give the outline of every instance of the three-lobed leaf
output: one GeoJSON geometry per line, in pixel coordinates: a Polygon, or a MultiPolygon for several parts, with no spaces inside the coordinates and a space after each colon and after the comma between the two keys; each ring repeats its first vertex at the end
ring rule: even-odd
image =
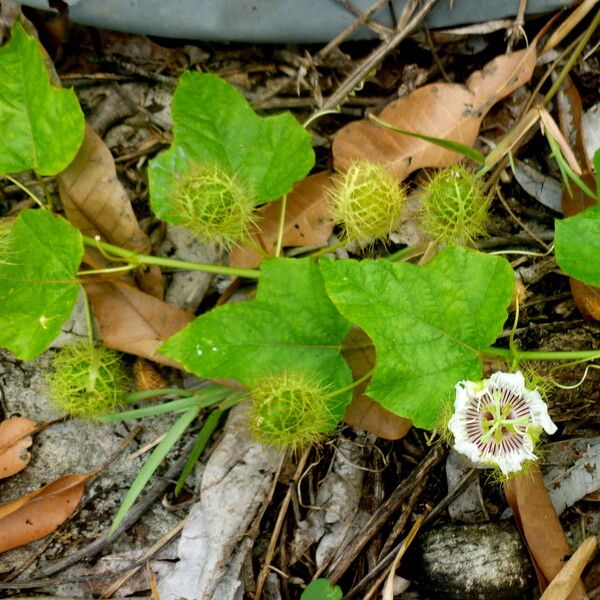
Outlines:
{"type": "Polygon", "coordinates": [[[513,274],[507,260],[460,248],[448,248],[427,265],[397,264],[384,261],[322,261],[321,268],[328,293],[339,311],[349,320],[363,329],[373,341],[377,356],[376,368],[366,393],[389,410],[412,421],[417,427],[432,428],[438,425],[457,382],[466,379],[474,380],[481,377],[482,368],[478,352],[489,347],[502,331],[514,284],[513,274]]]}
{"type": "Polygon", "coordinates": [[[84,117],[75,94],[72,90],[64,90],[51,85],[39,42],[27,35],[21,24],[17,22],[12,29],[12,39],[0,49],[0,142],[0,174],[16,173],[31,169],[42,175],[55,175],[66,167],[74,157],[83,139],[84,129],[84,117]]]}
{"type": "MultiPolygon", "coordinates": [[[[333,391],[352,383],[351,371],[340,353],[343,340],[351,325],[342,317],[326,294],[319,267],[309,259],[268,259],[262,263],[260,280],[254,301],[222,306],[201,316],[161,346],[160,352],[179,362],[192,372],[205,378],[231,378],[249,386],[257,379],[266,375],[276,375],[289,371],[317,374],[333,391]]],[[[350,399],[350,392],[334,397],[331,409],[337,423],[341,418],[345,407],[350,399]]]]}
{"type": "Polygon", "coordinates": [[[257,115],[245,99],[232,85],[215,75],[187,72],[182,76],[173,98],[173,143],[170,149],[149,163],[149,179],[153,210],[162,219],[176,223],[177,219],[171,214],[170,197],[177,186],[179,177],[186,173],[192,165],[217,165],[231,176],[235,176],[254,195],[257,204],[276,199],[291,190],[293,183],[306,175],[315,162],[310,136],[289,112],[264,118],[257,115]]]}
{"type": "Polygon", "coordinates": [[[83,253],[82,235],[65,220],[54,216],[45,210],[28,210],[21,213],[10,231],[8,248],[0,259],[0,346],[10,349],[19,359],[26,360],[32,359],[45,350],[61,331],[61,326],[70,316],[80,290],[77,280],[77,272],[83,253]]]}
{"type": "Polygon", "coordinates": [[[595,286],[600,286],[600,204],[597,204],[571,217],[561,220],[555,220],[555,252],[557,262],[564,272],[582,282],[595,286]]]}

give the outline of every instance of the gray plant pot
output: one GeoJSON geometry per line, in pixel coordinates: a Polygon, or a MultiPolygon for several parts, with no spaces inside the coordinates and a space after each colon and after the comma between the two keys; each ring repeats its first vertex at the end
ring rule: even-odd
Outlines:
{"type": "MultiPolygon", "coordinates": [[[[330,40],[353,22],[354,18],[337,0],[67,0],[71,20],[83,24],[126,32],[177,38],[220,41],[300,43],[322,43],[330,40]]],[[[440,0],[426,21],[431,28],[456,26],[513,17],[517,14],[519,0],[440,0]]],[[[527,14],[545,13],[570,4],[572,0],[527,0],[527,14]]],[[[49,0],[26,0],[23,4],[49,10],[49,0]]],[[[387,6],[375,15],[380,22],[391,25],[389,10],[387,6]]],[[[369,29],[363,27],[355,34],[355,39],[373,37],[369,29]]],[[[374,0],[354,0],[354,5],[361,10],[368,8],[374,0]]],[[[398,16],[408,0],[392,0],[398,16]]]]}

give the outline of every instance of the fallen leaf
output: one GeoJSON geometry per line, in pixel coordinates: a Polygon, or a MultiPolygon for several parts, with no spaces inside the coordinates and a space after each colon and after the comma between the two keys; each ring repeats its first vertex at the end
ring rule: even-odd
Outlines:
{"type": "MultiPolygon", "coordinates": [[[[369,383],[368,379],[354,389],[352,400],[346,409],[344,416],[344,423],[367,431],[385,439],[396,440],[405,436],[412,427],[412,422],[387,410],[364,393],[369,383]]],[[[344,341],[344,349],[342,353],[352,371],[355,380],[361,377],[374,367],[375,361],[375,349],[370,339],[365,332],[359,329],[352,329],[344,341]]]]}
{"type": "Polygon", "coordinates": [[[32,445],[32,438],[30,434],[36,429],[36,422],[22,417],[14,417],[0,422],[0,479],[8,477],[20,471],[26,467],[30,460],[31,456],[27,449],[32,445]]]}
{"type": "MultiPolygon", "coordinates": [[[[291,192],[287,195],[285,220],[282,247],[324,246],[332,233],[334,222],[328,207],[328,188],[331,172],[325,171],[307,177],[295,184],[291,192]]],[[[269,254],[274,256],[277,243],[281,210],[281,200],[266,205],[257,211],[257,224],[250,240],[269,254]]],[[[232,250],[229,259],[229,265],[245,268],[255,268],[263,258],[253,247],[241,244],[232,250]]]]}
{"type": "MultiPolygon", "coordinates": [[[[559,111],[559,123],[562,132],[572,146],[576,158],[583,167],[584,172],[581,178],[586,185],[595,192],[596,179],[591,172],[591,167],[585,147],[582,131],[583,110],[580,95],[571,80],[567,78],[560,94],[558,103],[559,111]]],[[[584,318],[600,320],[600,288],[589,285],[572,278],[569,279],[573,300],[584,318]]],[[[565,217],[573,216],[596,204],[595,200],[591,198],[577,186],[571,183],[570,190],[564,185],[561,202],[563,211],[565,217]]]]}
{"type": "Polygon", "coordinates": [[[596,536],[591,536],[585,539],[573,555],[549,585],[539,600],[563,600],[568,597],[571,592],[580,580],[581,573],[588,563],[595,551],[597,546],[596,536]]]}
{"type": "MultiPolygon", "coordinates": [[[[69,221],[84,234],[93,237],[99,234],[105,241],[145,255],[151,251],[151,243],[149,238],[140,228],[126,191],[117,178],[116,168],[111,152],[97,133],[86,123],[84,140],[74,160],[56,177],[62,203],[69,221]]],[[[162,277],[158,268],[154,267],[144,271],[141,285],[143,289],[158,297],[162,297],[163,291],[162,277]]]]}
{"type": "Polygon", "coordinates": [[[152,360],[168,366],[180,367],[176,362],[164,356],[154,353],[160,345],[194,319],[193,314],[175,307],[124,282],[116,281],[112,282],[90,282],[84,284],[96,318],[104,346],[152,360]]]}
{"type": "Polygon", "coordinates": [[[12,502],[0,506],[0,553],[9,550],[39,539],[52,532],[68,518],[76,508],[83,494],[85,482],[95,473],[67,475],[12,502]]]}
{"type": "MultiPolygon", "coordinates": [[[[527,49],[498,57],[470,76],[465,85],[446,83],[436,83],[421,87],[408,96],[395,101],[383,110],[378,118],[397,128],[412,131],[417,127],[420,134],[454,141],[470,146],[474,144],[483,118],[494,103],[529,81],[536,63],[536,50],[533,44],[527,49]]],[[[366,119],[349,124],[337,132],[333,144],[333,153],[336,170],[346,170],[354,160],[367,159],[385,166],[401,181],[410,173],[422,167],[445,167],[460,159],[457,153],[407,135],[401,135],[375,125],[366,119]]]]}
{"type": "MultiPolygon", "coordinates": [[[[564,566],[565,562],[571,554],[571,549],[546,489],[538,464],[531,464],[527,471],[513,476],[505,483],[504,488],[507,500],[513,511],[517,524],[526,543],[537,573],[540,587],[542,592],[564,566]]],[[[572,593],[568,596],[569,600],[582,600],[587,597],[582,583],[578,581],[572,593]]]]}

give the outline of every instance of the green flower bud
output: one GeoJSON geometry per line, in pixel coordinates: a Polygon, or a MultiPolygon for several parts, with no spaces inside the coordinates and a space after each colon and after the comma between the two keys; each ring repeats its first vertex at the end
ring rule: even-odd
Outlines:
{"type": "Polygon", "coordinates": [[[423,207],[422,218],[424,230],[433,238],[441,244],[469,244],[476,238],[485,234],[485,224],[488,216],[489,198],[484,192],[482,179],[468,169],[460,165],[454,165],[440,171],[432,177],[424,189],[421,199],[423,207]]]}
{"type": "Polygon", "coordinates": [[[287,372],[277,376],[267,376],[259,379],[251,386],[250,395],[253,403],[252,418],[252,428],[256,439],[267,444],[289,448],[296,450],[309,445],[320,440],[325,432],[331,430],[334,423],[328,403],[328,391],[319,379],[305,374],[287,372]]]}
{"type": "Polygon", "coordinates": [[[405,202],[405,192],[394,177],[384,167],[366,160],[361,160],[353,163],[345,173],[333,176],[333,185],[330,195],[330,204],[335,221],[342,224],[345,237],[349,240],[356,240],[362,245],[366,245],[378,239],[387,237],[399,219],[405,202]]]}
{"type": "Polygon", "coordinates": [[[230,176],[222,169],[215,165],[194,166],[180,178],[172,199],[172,211],[181,226],[185,227],[204,240],[218,247],[228,249],[247,236],[250,226],[253,222],[254,199],[235,177],[230,176]]]}
{"type": "Polygon", "coordinates": [[[119,353],[100,346],[94,346],[86,341],[67,346],[55,354],[49,371],[46,375],[46,382],[50,396],[57,407],[74,417],[83,418],[93,418],[103,414],[114,412],[122,402],[122,398],[127,390],[128,382],[119,353]]]}

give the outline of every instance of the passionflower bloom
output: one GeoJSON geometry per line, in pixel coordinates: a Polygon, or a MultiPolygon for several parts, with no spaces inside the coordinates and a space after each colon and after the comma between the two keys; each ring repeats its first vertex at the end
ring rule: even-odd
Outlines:
{"type": "Polygon", "coordinates": [[[455,449],[478,465],[498,467],[504,475],[520,471],[524,462],[537,459],[534,449],[542,430],[551,435],[558,429],[550,418],[546,405],[537,391],[527,389],[521,372],[511,373],[496,372],[488,379],[479,382],[463,381],[456,385],[455,411],[449,422],[449,428],[455,438],[455,449]]]}

